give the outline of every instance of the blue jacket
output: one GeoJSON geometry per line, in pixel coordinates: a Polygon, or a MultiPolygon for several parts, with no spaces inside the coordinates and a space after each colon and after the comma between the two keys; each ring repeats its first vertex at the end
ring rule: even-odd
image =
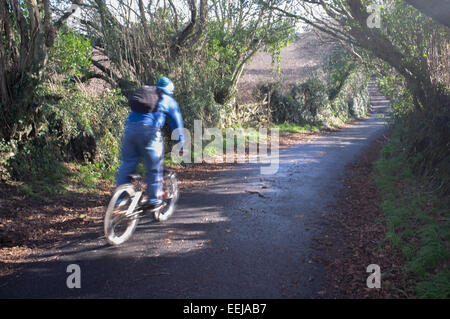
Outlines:
{"type": "MultiPolygon", "coordinates": [[[[132,122],[136,122],[148,124],[159,129],[163,127],[165,123],[166,115],[169,117],[169,121],[172,131],[179,128],[182,129],[184,128],[183,121],[179,106],[175,99],[169,94],[163,92],[160,100],[158,104],[158,111],[149,113],[143,113],[132,111],[129,114],[127,121],[127,123],[132,122]]],[[[184,143],[184,136],[181,131],[179,141],[180,142],[184,143]]]]}

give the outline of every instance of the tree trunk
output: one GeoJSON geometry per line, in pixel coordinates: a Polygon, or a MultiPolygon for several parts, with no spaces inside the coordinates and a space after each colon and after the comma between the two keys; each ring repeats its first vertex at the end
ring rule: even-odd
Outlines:
{"type": "MultiPolygon", "coordinates": [[[[0,137],[8,141],[15,139],[22,140],[23,136],[28,137],[30,124],[34,122],[37,112],[38,103],[33,103],[35,89],[42,78],[42,72],[47,62],[49,49],[53,44],[57,31],[56,24],[60,26],[73,13],[66,13],[53,25],[49,0],[26,0],[27,19],[19,2],[15,0],[1,0],[0,5],[0,41],[5,44],[0,47],[0,96],[1,120],[0,137]],[[14,23],[10,20],[14,18],[14,23]]],[[[74,0],[73,3],[81,4],[81,0],[74,0]]]]}

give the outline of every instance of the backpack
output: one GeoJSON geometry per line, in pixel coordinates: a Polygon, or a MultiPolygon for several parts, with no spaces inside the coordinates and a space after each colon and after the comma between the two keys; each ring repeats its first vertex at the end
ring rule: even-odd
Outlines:
{"type": "Polygon", "coordinates": [[[129,105],[132,111],[143,113],[157,112],[158,103],[161,97],[161,93],[159,89],[155,86],[143,86],[138,89],[130,95],[128,99],[129,105]]]}

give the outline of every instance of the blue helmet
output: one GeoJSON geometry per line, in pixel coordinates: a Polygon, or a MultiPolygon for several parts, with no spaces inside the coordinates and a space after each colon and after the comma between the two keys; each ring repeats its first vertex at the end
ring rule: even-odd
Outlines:
{"type": "Polygon", "coordinates": [[[166,77],[161,77],[158,81],[157,83],[157,87],[167,94],[172,95],[174,92],[174,85],[172,81],[168,78],[166,77]]]}

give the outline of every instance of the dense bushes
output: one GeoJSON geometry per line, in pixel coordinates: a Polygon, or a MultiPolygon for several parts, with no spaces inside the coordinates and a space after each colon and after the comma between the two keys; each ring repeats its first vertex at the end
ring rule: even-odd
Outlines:
{"type": "Polygon", "coordinates": [[[370,103],[370,98],[367,89],[367,85],[369,78],[367,73],[361,69],[356,69],[347,76],[342,85],[340,90],[332,100],[332,106],[335,117],[336,116],[343,120],[353,117],[356,118],[364,116],[369,111],[370,103]]]}
{"type": "Polygon", "coordinates": [[[49,54],[50,63],[49,68],[54,70],[58,74],[63,75],[70,79],[74,77],[80,77],[88,72],[91,66],[92,47],[89,39],[65,27],[60,31],[57,39],[49,54]]]}
{"type": "Polygon", "coordinates": [[[394,72],[391,72],[377,80],[377,82],[382,92],[391,99],[395,117],[394,125],[398,127],[400,142],[402,143],[408,158],[408,162],[415,173],[420,175],[429,177],[435,183],[438,188],[439,192],[446,193],[450,192],[450,115],[449,111],[450,107],[450,97],[443,88],[434,104],[423,110],[418,110],[414,107],[413,96],[406,86],[401,76],[394,72]]]}
{"type": "Polygon", "coordinates": [[[342,122],[354,117],[362,117],[367,113],[370,107],[370,100],[367,89],[368,78],[368,73],[361,67],[356,64],[345,52],[339,50],[337,54],[332,55],[327,68],[329,72],[328,81],[323,80],[317,76],[309,78],[307,81],[295,86],[288,92],[282,92],[280,83],[272,83],[261,85],[259,89],[261,93],[269,96],[269,101],[272,117],[272,121],[277,124],[287,122],[299,124],[309,124],[329,126],[342,122]]]}
{"type": "Polygon", "coordinates": [[[33,93],[33,100],[37,107],[34,123],[30,126],[26,136],[8,141],[0,137],[0,179],[18,178],[23,180],[38,179],[42,176],[53,174],[62,161],[98,161],[109,167],[117,161],[123,124],[127,111],[124,97],[119,90],[106,90],[99,96],[95,97],[84,92],[79,88],[79,79],[88,74],[91,66],[90,56],[92,48],[88,39],[64,28],[50,54],[46,80],[37,87],[33,93]]]}
{"type": "MultiPolygon", "coordinates": [[[[107,91],[99,97],[93,97],[85,94],[76,89],[70,90],[61,90],[59,94],[60,100],[56,103],[43,103],[40,108],[41,118],[38,131],[35,137],[22,144],[16,145],[17,149],[15,154],[10,144],[4,142],[0,144],[2,155],[2,179],[12,177],[23,179],[33,179],[47,174],[51,174],[61,161],[99,161],[108,166],[112,166],[118,160],[121,134],[127,110],[124,104],[124,97],[117,91],[107,91]]],[[[42,94],[49,94],[48,88],[39,93],[42,94]]]]}
{"type": "Polygon", "coordinates": [[[100,161],[110,164],[114,163],[118,158],[118,150],[124,121],[128,111],[123,95],[117,90],[106,90],[100,97],[92,97],[75,89],[72,91],[66,91],[60,101],[56,104],[44,104],[43,109],[46,119],[48,129],[48,133],[58,145],[65,160],[77,160],[100,161]]]}

